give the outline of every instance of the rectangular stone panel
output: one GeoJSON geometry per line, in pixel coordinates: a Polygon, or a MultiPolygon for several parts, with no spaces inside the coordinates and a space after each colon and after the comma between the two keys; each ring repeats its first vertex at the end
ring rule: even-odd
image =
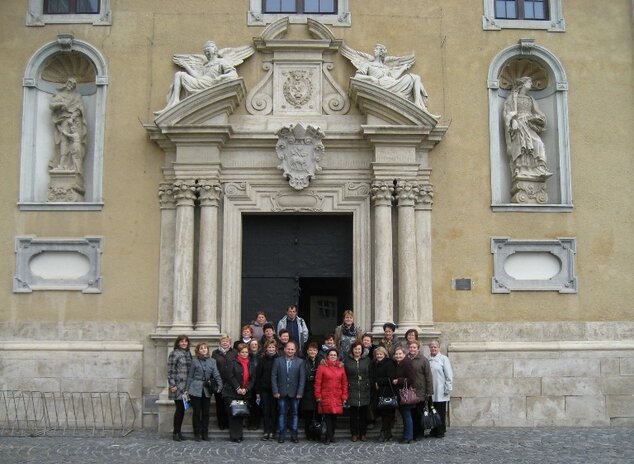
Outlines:
{"type": "Polygon", "coordinates": [[[597,359],[592,360],[588,359],[527,359],[525,360],[515,360],[514,365],[514,373],[515,377],[596,377],[600,376],[600,361],[597,359]]]}
{"type": "Polygon", "coordinates": [[[588,395],[590,396],[568,396],[565,398],[566,416],[572,418],[602,420],[609,421],[606,415],[605,400],[604,396],[588,395]]]}
{"type": "Polygon", "coordinates": [[[612,395],[607,397],[607,412],[610,418],[623,417],[634,418],[634,395],[630,394],[631,395],[612,395]]]}
{"type": "Polygon", "coordinates": [[[602,395],[602,384],[600,378],[570,377],[544,377],[542,380],[542,394],[546,396],[575,395],[602,395]]]}
{"type": "Polygon", "coordinates": [[[453,395],[463,397],[482,397],[493,396],[495,397],[506,396],[510,397],[515,396],[536,396],[541,394],[541,386],[540,379],[534,378],[514,379],[490,378],[477,378],[461,379],[455,382],[453,395]]]}
{"type": "Polygon", "coordinates": [[[565,410],[565,396],[541,396],[539,397],[527,397],[527,418],[531,420],[554,419],[562,419],[566,417],[565,410]]]}

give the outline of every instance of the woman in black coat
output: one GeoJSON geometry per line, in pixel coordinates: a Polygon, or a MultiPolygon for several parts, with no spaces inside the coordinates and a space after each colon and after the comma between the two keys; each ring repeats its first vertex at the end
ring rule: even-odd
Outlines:
{"type": "MultiPolygon", "coordinates": [[[[371,365],[370,372],[371,381],[377,398],[382,397],[395,397],[395,389],[392,382],[396,377],[396,365],[394,360],[388,357],[388,351],[383,347],[377,347],[374,351],[374,360],[371,365]]],[[[381,418],[381,430],[379,436],[379,442],[389,441],[392,437],[392,429],[394,422],[396,408],[381,408],[377,410],[376,415],[381,418]]]]}
{"type": "Polygon", "coordinates": [[[277,348],[277,344],[275,340],[270,340],[265,343],[264,348],[264,353],[257,364],[256,373],[256,381],[255,385],[256,401],[259,400],[261,409],[263,425],[263,432],[262,440],[266,441],[270,440],[275,431],[276,421],[276,402],[273,396],[271,382],[273,365],[278,355],[277,348]]]}
{"type": "Polygon", "coordinates": [[[317,406],[314,391],[314,385],[316,374],[319,364],[318,353],[319,355],[319,349],[316,343],[312,342],[307,346],[307,355],[304,361],[305,373],[305,387],[301,402],[301,408],[304,419],[305,430],[306,436],[310,438],[309,433],[309,426],[311,422],[315,417],[315,413],[317,406]]]}
{"type": "Polygon", "coordinates": [[[363,356],[363,347],[361,342],[357,341],[352,343],[349,354],[344,359],[344,365],[348,382],[348,396],[350,423],[351,439],[354,443],[359,439],[366,442],[367,426],[367,414],[371,396],[370,393],[370,376],[369,372],[371,362],[369,358],[363,356]]]}
{"type": "MultiPolygon", "coordinates": [[[[217,367],[222,377],[223,385],[227,383],[226,374],[228,364],[235,356],[235,351],[231,346],[231,338],[227,336],[222,336],[219,341],[219,347],[212,352],[212,358],[216,361],[217,367]]],[[[227,428],[229,424],[229,420],[224,403],[222,392],[218,393],[214,392],[214,395],[216,407],[216,415],[219,429],[223,430],[227,428]]]]}
{"type": "Polygon", "coordinates": [[[231,402],[234,400],[243,400],[248,404],[250,398],[255,384],[255,370],[249,358],[249,351],[248,346],[244,344],[239,344],[237,351],[237,356],[228,363],[225,375],[226,379],[223,389],[223,397],[229,420],[229,433],[231,441],[238,443],[243,440],[243,417],[235,417],[231,415],[231,402]]]}

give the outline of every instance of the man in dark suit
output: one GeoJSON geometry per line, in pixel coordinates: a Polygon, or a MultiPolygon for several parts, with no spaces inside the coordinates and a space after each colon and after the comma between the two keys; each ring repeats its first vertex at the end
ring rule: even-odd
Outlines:
{"type": "Polygon", "coordinates": [[[278,440],[279,444],[284,442],[287,429],[286,419],[290,408],[291,420],[291,439],[294,444],[298,442],[299,403],[304,391],[305,383],[305,372],[303,361],[296,356],[296,343],[289,340],[284,349],[284,356],[278,357],[274,363],[271,375],[273,396],[278,400],[278,425],[279,431],[278,440]]]}

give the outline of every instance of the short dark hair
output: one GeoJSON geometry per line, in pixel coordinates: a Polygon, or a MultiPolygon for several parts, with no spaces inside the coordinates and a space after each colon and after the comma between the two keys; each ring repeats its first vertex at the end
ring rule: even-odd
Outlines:
{"type": "Polygon", "coordinates": [[[317,343],[313,342],[311,342],[307,345],[306,350],[313,348],[319,351],[319,347],[318,347],[317,343]]]}
{"type": "Polygon", "coordinates": [[[179,335],[176,340],[174,344],[174,349],[178,349],[180,341],[185,340],[186,340],[188,345],[188,350],[190,347],[190,340],[187,335],[179,335]]]}
{"type": "Polygon", "coordinates": [[[288,330],[286,329],[282,329],[280,330],[278,335],[280,336],[284,334],[284,333],[288,333],[290,334],[288,330]]]}
{"type": "Polygon", "coordinates": [[[357,341],[356,341],[350,345],[349,354],[352,354],[355,347],[360,346],[363,350],[363,346],[361,342],[357,341]]]}

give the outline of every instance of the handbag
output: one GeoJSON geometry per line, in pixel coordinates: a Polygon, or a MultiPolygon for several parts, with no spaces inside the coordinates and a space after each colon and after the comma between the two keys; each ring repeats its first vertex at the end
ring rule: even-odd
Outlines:
{"type": "Polygon", "coordinates": [[[321,440],[326,437],[327,433],[327,427],[325,419],[323,415],[317,417],[314,415],[308,426],[308,438],[314,440],[321,440]]]}
{"type": "Polygon", "coordinates": [[[413,405],[417,404],[422,401],[416,394],[416,389],[407,386],[407,380],[405,380],[405,386],[399,390],[399,397],[401,405],[413,405]]]}
{"type": "Polygon", "coordinates": [[[232,417],[242,417],[249,416],[249,409],[246,401],[242,400],[232,400],[230,404],[230,412],[232,417]]]}
{"type": "Polygon", "coordinates": [[[432,405],[428,407],[427,404],[422,411],[421,420],[421,427],[424,429],[432,429],[436,428],[440,426],[442,421],[440,415],[437,411],[432,405]]]}
{"type": "Polygon", "coordinates": [[[377,409],[387,410],[392,409],[396,409],[398,406],[398,399],[394,392],[393,388],[390,382],[390,388],[392,392],[392,395],[386,395],[378,397],[377,405],[377,409]]]}

